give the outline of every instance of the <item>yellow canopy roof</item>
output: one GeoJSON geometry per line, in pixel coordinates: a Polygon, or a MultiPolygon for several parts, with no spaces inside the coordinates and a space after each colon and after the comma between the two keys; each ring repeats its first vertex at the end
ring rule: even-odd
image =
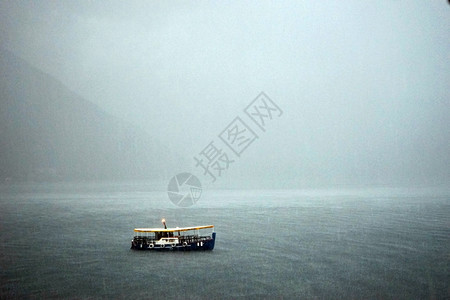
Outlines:
{"type": "Polygon", "coordinates": [[[193,230],[205,229],[214,227],[214,225],[208,225],[204,226],[188,227],[177,228],[179,227],[174,228],[170,228],[166,229],[162,228],[136,228],[135,227],[134,232],[177,232],[193,230]]]}

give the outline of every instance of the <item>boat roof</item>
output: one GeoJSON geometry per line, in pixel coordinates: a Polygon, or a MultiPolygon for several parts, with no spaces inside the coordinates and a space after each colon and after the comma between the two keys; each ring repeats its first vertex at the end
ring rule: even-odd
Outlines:
{"type": "Polygon", "coordinates": [[[162,228],[136,228],[135,227],[134,232],[176,232],[194,230],[205,229],[214,227],[214,225],[206,225],[204,226],[185,227],[167,228],[168,229],[162,228]]]}

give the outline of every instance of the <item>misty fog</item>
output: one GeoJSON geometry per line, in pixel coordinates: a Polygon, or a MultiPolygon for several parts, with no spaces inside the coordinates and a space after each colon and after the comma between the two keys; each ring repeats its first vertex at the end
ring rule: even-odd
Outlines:
{"type": "MultiPolygon", "coordinates": [[[[167,180],[179,171],[197,172],[193,158],[237,116],[242,116],[244,108],[263,91],[283,110],[283,115],[273,120],[264,132],[258,132],[259,137],[223,175],[222,184],[250,181],[276,187],[290,187],[314,185],[363,184],[401,185],[448,184],[450,177],[450,88],[449,4],[445,1],[348,1],[341,3],[326,1],[308,1],[286,2],[256,1],[224,3],[208,2],[189,4],[182,2],[169,3],[157,1],[64,2],[44,1],[0,1],[1,47],[62,84],[75,94],[112,116],[145,132],[155,142],[139,143],[139,153],[149,152],[147,159],[159,166],[140,170],[137,176],[167,180]]],[[[85,151],[100,151],[111,144],[104,142],[85,151]]],[[[5,88],[1,93],[18,102],[5,88]]],[[[12,86],[20,91],[19,76],[12,86]]],[[[9,106],[4,105],[3,114],[10,115],[9,106]]],[[[104,173],[95,173],[92,178],[101,179],[104,173]]],[[[105,130],[105,135],[115,135],[114,131],[105,130]]],[[[89,155],[82,155],[91,165],[89,155]]]]}

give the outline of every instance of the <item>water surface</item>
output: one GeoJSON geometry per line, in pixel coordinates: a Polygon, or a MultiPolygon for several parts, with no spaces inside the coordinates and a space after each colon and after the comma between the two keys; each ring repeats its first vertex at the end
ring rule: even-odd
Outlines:
{"type": "Polygon", "coordinates": [[[165,192],[149,184],[104,183],[96,184],[1,185],[0,212],[0,256],[1,298],[159,298],[163,297],[176,298],[328,298],[433,299],[449,298],[450,208],[450,193],[448,189],[421,188],[417,189],[375,188],[303,190],[206,190],[198,204],[190,208],[177,208],[170,202],[165,192]],[[163,216],[170,227],[215,224],[217,233],[216,248],[211,252],[163,253],[133,251],[129,249],[134,227],[158,227],[163,216]]]}

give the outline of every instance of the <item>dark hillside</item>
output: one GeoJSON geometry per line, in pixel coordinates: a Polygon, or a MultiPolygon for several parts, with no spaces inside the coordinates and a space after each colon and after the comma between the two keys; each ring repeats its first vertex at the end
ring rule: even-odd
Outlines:
{"type": "Polygon", "coordinates": [[[0,50],[0,180],[70,180],[156,178],[160,177],[165,164],[169,159],[168,151],[144,132],[119,119],[105,113],[100,108],[71,91],[57,80],[35,68],[6,50],[0,50]]]}

